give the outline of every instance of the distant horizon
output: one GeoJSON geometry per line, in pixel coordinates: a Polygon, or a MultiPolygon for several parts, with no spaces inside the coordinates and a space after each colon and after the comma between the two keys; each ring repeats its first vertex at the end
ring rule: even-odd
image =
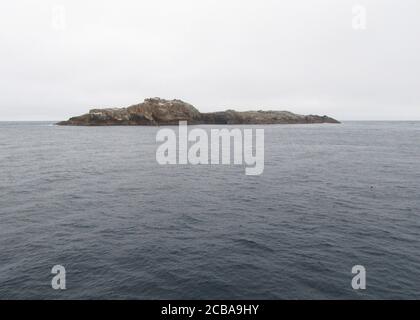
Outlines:
{"type": "MultiPolygon", "coordinates": [[[[420,122],[420,119],[396,119],[398,120],[392,119],[340,119],[332,117],[335,119],[341,122],[420,122]]],[[[58,122],[63,121],[68,119],[69,118],[63,119],[24,119],[10,120],[6,120],[0,119],[0,123],[11,122],[58,122]]],[[[263,124],[268,126],[273,125],[283,125],[281,124],[263,124]]],[[[325,125],[329,125],[327,122],[325,125]]],[[[201,124],[204,125],[208,125],[206,124],[201,124]]]]}

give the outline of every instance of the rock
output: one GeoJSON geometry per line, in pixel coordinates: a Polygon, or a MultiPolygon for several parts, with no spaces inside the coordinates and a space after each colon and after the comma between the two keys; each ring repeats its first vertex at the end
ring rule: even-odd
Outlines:
{"type": "Polygon", "coordinates": [[[233,110],[229,110],[221,112],[201,113],[192,105],[180,100],[168,100],[157,98],[148,98],[142,103],[123,108],[91,109],[88,114],[70,118],[69,120],[56,123],[60,125],[99,126],[122,125],[178,125],[179,121],[186,121],[190,124],[293,124],[316,123],[340,123],[336,120],[326,116],[306,115],[299,115],[286,111],[254,111],[238,112],[233,110]]]}

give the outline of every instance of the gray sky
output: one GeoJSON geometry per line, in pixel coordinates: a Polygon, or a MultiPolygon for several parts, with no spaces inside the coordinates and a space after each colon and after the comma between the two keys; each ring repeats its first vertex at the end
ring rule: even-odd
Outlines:
{"type": "Polygon", "coordinates": [[[15,0],[0,2],[0,120],[58,120],[85,113],[92,107],[119,107],[137,103],[148,97],[178,98],[194,104],[200,111],[260,109],[288,110],[296,113],[329,115],[342,120],[376,119],[387,120],[420,119],[420,1],[416,0],[205,0],[68,0],[54,1],[15,0]],[[358,4],[365,6],[367,14],[366,30],[355,30],[352,26],[355,15],[351,9],[358,4]]]}

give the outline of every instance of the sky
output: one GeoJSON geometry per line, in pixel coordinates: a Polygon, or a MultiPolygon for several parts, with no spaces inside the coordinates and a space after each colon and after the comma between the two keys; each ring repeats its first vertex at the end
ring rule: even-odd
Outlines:
{"type": "Polygon", "coordinates": [[[203,112],[231,109],[242,110],[288,110],[296,113],[328,115],[341,120],[420,120],[420,1],[415,0],[171,0],[16,0],[0,2],[0,121],[25,120],[62,120],[85,113],[92,108],[127,106],[141,102],[147,97],[176,98],[189,102],[203,112]]]}

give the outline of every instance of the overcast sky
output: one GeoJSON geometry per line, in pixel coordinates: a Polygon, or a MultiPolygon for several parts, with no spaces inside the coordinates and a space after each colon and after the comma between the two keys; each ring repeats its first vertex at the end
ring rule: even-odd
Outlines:
{"type": "Polygon", "coordinates": [[[0,2],[0,120],[58,120],[85,113],[92,107],[120,107],[137,103],[148,97],[178,98],[193,104],[201,111],[223,110],[229,108],[240,110],[255,109],[289,110],[296,113],[329,115],[342,120],[376,119],[385,120],[420,119],[420,0],[414,0],[183,0],[68,0],[54,1],[15,0],[0,2]],[[353,29],[356,14],[352,10],[357,3],[366,7],[366,29],[353,29]]]}

